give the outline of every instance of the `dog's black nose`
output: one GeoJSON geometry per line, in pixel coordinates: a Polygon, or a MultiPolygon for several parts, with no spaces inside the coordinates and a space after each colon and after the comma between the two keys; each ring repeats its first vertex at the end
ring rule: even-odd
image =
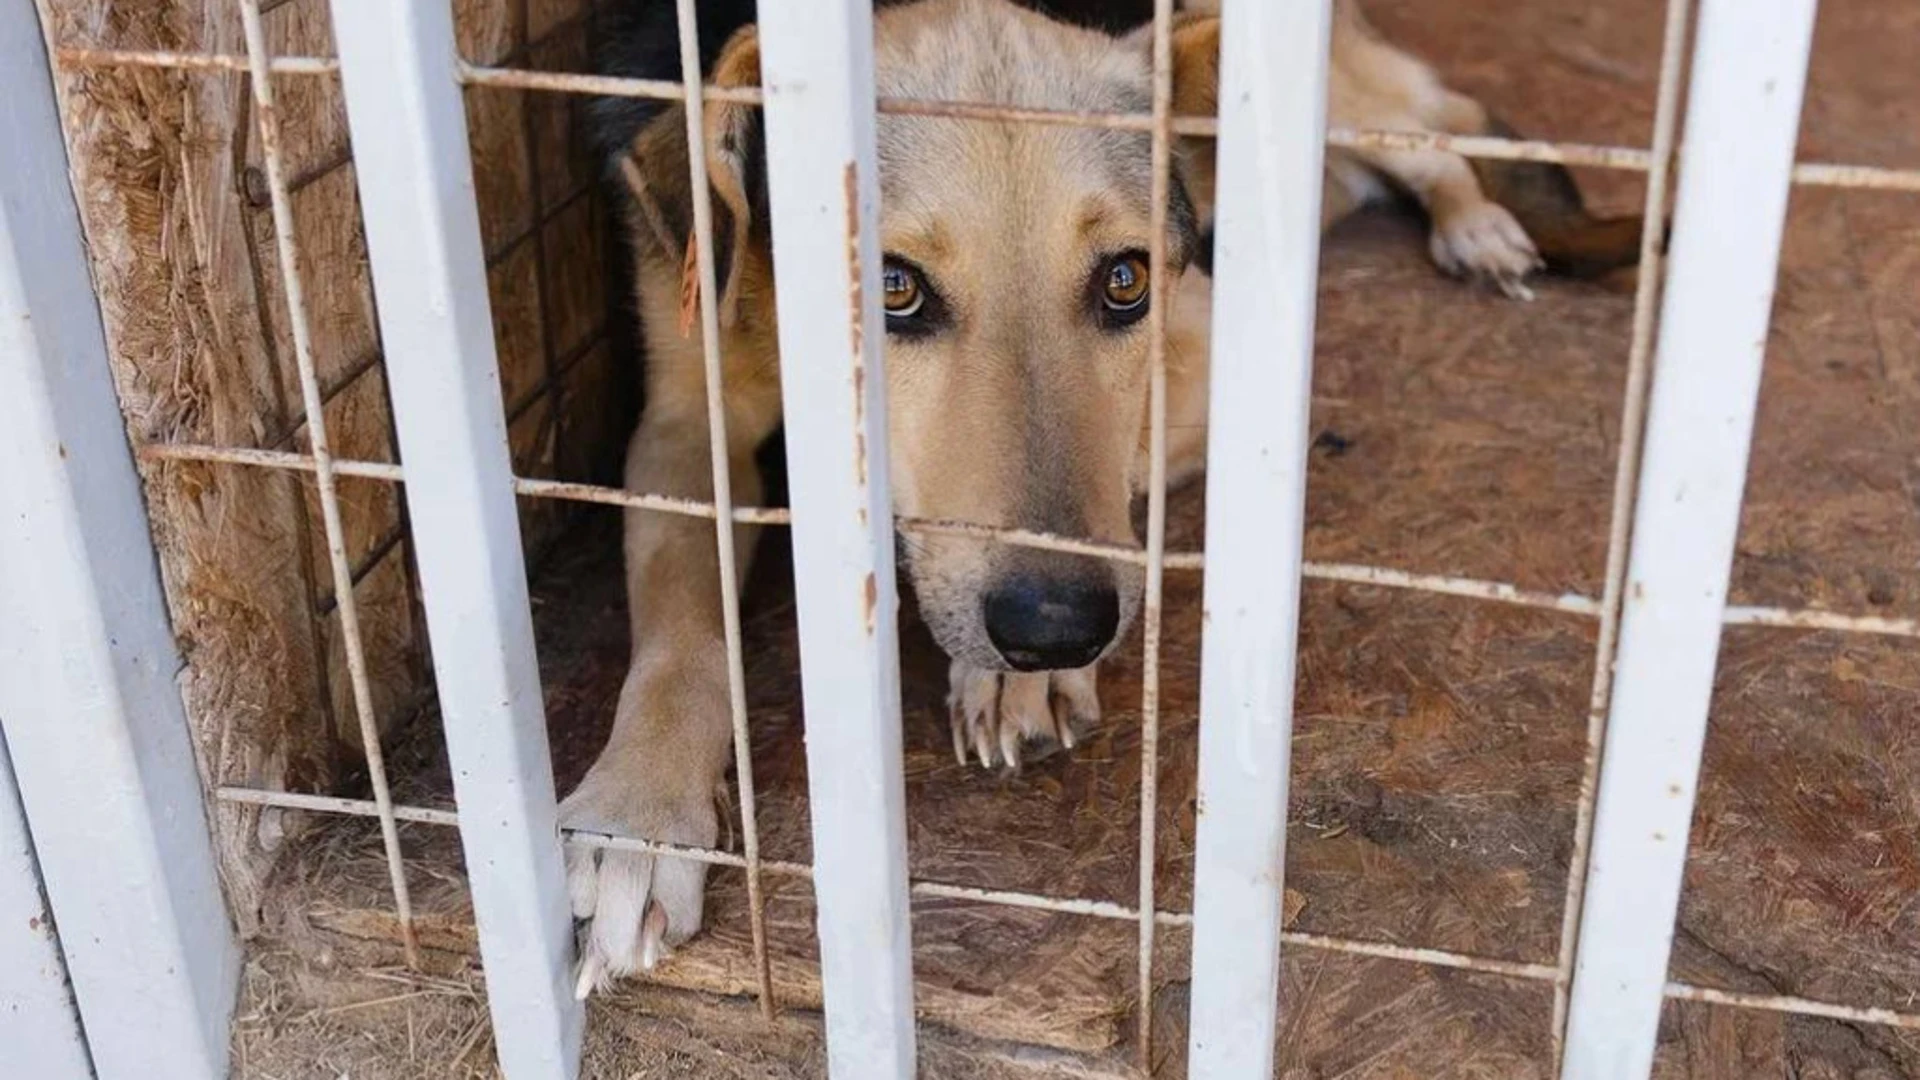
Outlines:
{"type": "Polygon", "coordinates": [[[1023,671],[1074,669],[1090,665],[1113,640],[1119,621],[1119,601],[1116,588],[1106,585],[1023,576],[1004,581],[987,594],[984,605],[985,625],[991,643],[1013,669],[1023,671]]]}

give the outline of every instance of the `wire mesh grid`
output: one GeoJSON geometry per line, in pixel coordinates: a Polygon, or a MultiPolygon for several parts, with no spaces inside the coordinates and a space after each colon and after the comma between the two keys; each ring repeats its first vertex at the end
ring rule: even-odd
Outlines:
{"type": "MultiPolygon", "coordinates": [[[[1647,173],[1644,231],[1601,597],[1545,593],[1502,582],[1365,565],[1306,561],[1303,576],[1560,612],[1596,619],[1598,641],[1559,949],[1552,964],[1516,962],[1441,950],[1291,931],[1280,934],[1285,945],[1491,974],[1552,985],[1555,1057],[1564,1034],[1617,634],[1651,368],[1665,207],[1675,154],[1691,0],[1668,0],[1650,148],[1372,130],[1329,129],[1329,146],[1445,150],[1472,158],[1522,160],[1647,173]]],[[[337,458],[331,450],[299,276],[289,177],[285,176],[273,89],[275,77],[338,77],[339,61],[326,56],[269,56],[261,26],[262,0],[239,0],[248,49],[244,55],[67,47],[54,50],[62,68],[143,67],[250,75],[281,274],[285,284],[304,407],[310,422],[310,452],[154,442],[136,448],[143,461],[182,460],[311,473],[316,481],[356,711],[375,797],[363,800],[227,786],[212,791],[221,801],[378,820],[404,945],[411,963],[417,950],[397,823],[458,827],[455,811],[394,804],[381,754],[335,487],[339,476],[405,483],[402,465],[337,458]]],[[[810,865],[762,858],[758,847],[732,524],[790,525],[788,510],[733,504],[720,380],[711,208],[703,155],[690,154],[714,498],[706,502],[588,484],[515,476],[517,495],[679,515],[715,521],[743,841],[740,854],[582,832],[569,832],[571,842],[740,868],[747,878],[759,1001],[768,1016],[775,1009],[765,933],[762,874],[809,879],[810,865]]],[[[974,523],[899,517],[899,531],[964,536],[1029,548],[1099,557],[1145,567],[1139,904],[1135,906],[914,880],[910,894],[1135,922],[1139,938],[1137,1053],[1148,1062],[1156,928],[1191,925],[1190,913],[1158,909],[1154,889],[1161,585],[1163,572],[1202,570],[1204,553],[1166,551],[1164,295],[1150,306],[1151,377],[1147,538],[1141,549],[974,523]]],[[[1142,114],[1068,111],[881,97],[875,107],[884,114],[1117,129],[1149,133],[1153,184],[1150,279],[1157,295],[1165,288],[1165,226],[1173,136],[1215,134],[1214,118],[1171,114],[1171,0],[1154,4],[1152,112],[1142,114]]],[[[647,80],[461,63],[463,85],[684,102],[688,138],[700,145],[705,102],[761,103],[760,90],[702,87],[692,0],[679,0],[681,81],[647,80]]],[[[1920,1014],[1783,995],[1741,993],[1674,982],[1664,987],[1667,998],[1920,1030],[1920,1014]]],[[[1817,609],[1729,606],[1724,625],[1790,628],[1920,638],[1920,619],[1847,614],[1817,609]]],[[[1791,170],[1794,184],[1920,193],[1920,170],[1802,162],[1791,170]]],[[[579,352],[557,357],[544,341],[547,379],[558,379],[579,352]]]]}

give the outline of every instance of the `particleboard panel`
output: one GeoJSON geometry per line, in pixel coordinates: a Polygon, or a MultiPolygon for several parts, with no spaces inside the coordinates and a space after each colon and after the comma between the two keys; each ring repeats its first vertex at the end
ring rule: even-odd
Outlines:
{"type": "MultiPolygon", "coordinates": [[[[394,460],[390,415],[383,370],[376,367],[352,381],[325,404],[329,440],[336,456],[391,464],[394,460]]],[[[387,482],[357,477],[336,477],[335,486],[349,565],[361,574],[402,529],[401,489],[387,482]]],[[[334,584],[327,570],[327,549],[317,488],[310,476],[302,475],[300,479],[310,523],[311,558],[316,570],[315,590],[322,603],[331,604],[335,595],[334,584]]],[[[290,449],[311,453],[310,435],[304,421],[294,434],[290,449]]]]}
{"type": "MultiPolygon", "coordinates": [[[[186,441],[256,447],[292,428],[273,344],[262,330],[267,301],[256,280],[243,179],[244,143],[237,133],[248,108],[245,80],[232,74],[88,69],[61,73],[58,82],[70,156],[119,394],[133,442],[186,441]]],[[[144,471],[155,541],[175,629],[188,665],[180,681],[205,768],[214,782],[270,786],[327,783],[333,775],[332,732],[322,691],[324,660],[315,620],[305,512],[295,478],[250,470],[182,463],[151,466],[144,471]]],[[[54,45],[238,51],[242,46],[235,8],[226,3],[110,4],[100,0],[41,0],[42,18],[54,45]]],[[[224,806],[216,816],[217,843],[232,908],[243,929],[252,929],[270,856],[256,840],[257,813],[224,806]]]]}

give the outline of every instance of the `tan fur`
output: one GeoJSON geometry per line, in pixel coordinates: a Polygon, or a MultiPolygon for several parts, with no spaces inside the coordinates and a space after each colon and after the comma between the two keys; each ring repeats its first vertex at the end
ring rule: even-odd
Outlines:
{"type": "MultiPolygon", "coordinates": [[[[1089,277],[1112,252],[1148,248],[1147,139],[1138,133],[885,115],[879,123],[883,249],[927,269],[953,314],[949,330],[919,339],[890,335],[886,352],[892,487],[897,513],[1135,543],[1129,509],[1142,481],[1148,353],[1145,322],[1116,333],[1088,315],[1089,277]]],[[[707,846],[718,838],[713,802],[732,751],[714,526],[698,519],[630,510],[624,539],[634,656],[608,746],[562,809],[567,826],[707,846]]],[[[1000,0],[926,0],[876,13],[876,77],[881,94],[1074,109],[1141,111],[1150,97],[1148,37],[1115,39],[1057,24],[1000,0]]],[[[1098,718],[1092,671],[1012,673],[981,629],[982,591],[1009,573],[1099,577],[1119,592],[1122,635],[1141,594],[1138,569],[951,536],[914,540],[904,563],[930,627],[951,656],[956,753],[1016,764],[1029,740],[1071,745],[1075,731],[1098,718]]],[[[671,109],[638,136],[630,168],[639,304],[646,330],[647,410],[628,450],[628,489],[705,500],[713,489],[699,332],[681,334],[683,268],[690,218],[683,112],[671,109]]],[[[704,142],[727,259],[721,279],[727,450],[735,501],[753,504],[762,492],[752,453],[779,423],[780,394],[767,223],[754,218],[743,141],[753,133],[749,107],[711,104],[704,142]]],[[[1324,225],[1395,188],[1412,194],[1433,218],[1432,255],[1445,270],[1489,279],[1515,295],[1540,256],[1511,211],[1487,198],[1473,165],[1450,152],[1331,150],[1324,225]]],[[[623,976],[655,955],[663,914],[668,944],[699,929],[704,866],[620,852],[569,852],[575,914],[593,919],[587,951],[596,973],[623,976]]],[[[1462,133],[1488,130],[1486,111],[1378,36],[1348,0],[1337,0],[1331,52],[1330,121],[1339,126],[1462,133]]],[[[1184,272],[1168,314],[1169,476],[1179,481],[1203,468],[1210,278],[1184,272]]],[[[1219,21],[1189,12],[1174,29],[1176,111],[1211,114],[1217,91],[1219,21]]],[[[1181,187],[1203,221],[1212,205],[1212,146],[1197,139],[1179,147],[1181,187]]],[[[758,42],[749,29],[727,45],[712,78],[723,87],[758,84],[758,42]]],[[[736,530],[741,573],[752,559],[756,530],[736,530]]],[[[1175,271],[1193,254],[1184,232],[1168,239],[1175,271]]]]}

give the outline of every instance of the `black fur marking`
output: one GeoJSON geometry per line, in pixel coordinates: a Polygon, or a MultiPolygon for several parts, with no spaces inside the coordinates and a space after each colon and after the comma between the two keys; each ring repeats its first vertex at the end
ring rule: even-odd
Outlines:
{"type": "MultiPolygon", "coordinates": [[[[594,68],[601,74],[615,77],[680,81],[681,73],[675,0],[618,0],[605,6],[601,13],[594,68]]],[[[663,100],[620,97],[596,97],[587,106],[588,134],[593,150],[611,176],[637,134],[671,104],[663,100]]],[[[756,21],[755,0],[701,0],[696,6],[702,74],[709,74],[721,50],[736,31],[756,21]]]]}
{"type": "Polygon", "coordinates": [[[1192,257],[1191,264],[1209,278],[1213,276],[1214,229],[1212,223],[1208,223],[1200,232],[1192,257]]]}
{"type": "Polygon", "coordinates": [[[1168,205],[1168,224],[1178,257],[1182,262],[1190,264],[1200,256],[1203,238],[1210,277],[1211,253],[1211,223],[1207,225],[1204,234],[1198,220],[1197,210],[1181,177],[1176,171],[1170,178],[1168,205]]]}
{"type": "Polygon", "coordinates": [[[1022,0],[1022,5],[1060,21],[1101,31],[1114,36],[1122,35],[1151,21],[1154,7],[1153,0],[1022,0]]]}
{"type": "Polygon", "coordinates": [[[752,109],[745,135],[745,146],[737,148],[742,154],[743,160],[745,197],[755,222],[763,226],[770,221],[769,181],[765,158],[765,140],[764,113],[759,109],[752,109]]]}

